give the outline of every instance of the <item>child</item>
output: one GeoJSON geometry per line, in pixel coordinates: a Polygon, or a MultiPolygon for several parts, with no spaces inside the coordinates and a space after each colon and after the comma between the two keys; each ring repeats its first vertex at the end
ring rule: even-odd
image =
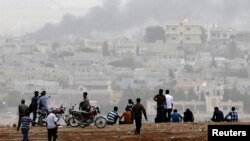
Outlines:
{"type": "Polygon", "coordinates": [[[23,140],[21,141],[29,141],[28,136],[30,123],[32,122],[31,118],[29,117],[29,113],[30,112],[26,111],[24,116],[22,117],[18,123],[18,125],[17,130],[18,132],[21,125],[21,129],[23,136],[23,140]]]}

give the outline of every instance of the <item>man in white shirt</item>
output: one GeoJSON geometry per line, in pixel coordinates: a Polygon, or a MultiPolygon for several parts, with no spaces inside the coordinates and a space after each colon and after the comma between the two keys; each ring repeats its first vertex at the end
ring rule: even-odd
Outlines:
{"type": "Polygon", "coordinates": [[[49,115],[47,117],[47,123],[48,137],[48,141],[51,141],[52,139],[53,136],[53,141],[56,141],[57,137],[57,130],[59,125],[57,123],[58,119],[52,111],[49,111],[49,115]]]}
{"type": "Polygon", "coordinates": [[[165,112],[167,114],[167,118],[166,121],[169,122],[170,122],[171,114],[173,107],[173,97],[169,94],[169,90],[164,91],[166,92],[165,99],[166,99],[165,112]]]}

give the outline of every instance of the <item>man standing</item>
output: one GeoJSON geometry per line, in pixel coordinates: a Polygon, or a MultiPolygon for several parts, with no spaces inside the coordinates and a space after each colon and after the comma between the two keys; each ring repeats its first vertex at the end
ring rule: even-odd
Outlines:
{"type": "Polygon", "coordinates": [[[21,125],[21,131],[23,135],[23,140],[21,141],[29,141],[29,137],[28,132],[29,134],[29,128],[30,124],[32,121],[30,117],[29,116],[29,111],[26,111],[25,115],[19,120],[17,128],[17,130],[18,132],[21,125]]]}
{"type": "Polygon", "coordinates": [[[142,121],[142,113],[143,113],[146,120],[147,122],[147,116],[146,111],[143,105],[141,104],[140,103],[141,99],[139,98],[137,98],[136,101],[137,103],[133,106],[132,110],[131,114],[132,112],[132,116],[134,120],[135,118],[136,128],[135,134],[140,134],[140,132],[142,121]]]}
{"type": "Polygon", "coordinates": [[[171,114],[173,107],[173,97],[169,94],[169,90],[164,91],[166,92],[165,98],[166,100],[165,111],[167,112],[165,112],[167,115],[167,122],[170,122],[171,114]]]}
{"type": "Polygon", "coordinates": [[[159,94],[157,94],[154,98],[154,99],[157,103],[157,114],[155,120],[156,124],[158,122],[163,122],[165,118],[164,111],[164,107],[166,100],[164,95],[163,94],[163,89],[159,89],[159,94]]]}
{"type": "MultiPolygon", "coordinates": [[[[36,121],[37,113],[37,104],[39,92],[37,91],[34,92],[34,97],[32,98],[31,103],[29,107],[31,113],[32,111],[33,114],[33,121],[35,122],[36,121]]],[[[33,123],[32,125],[34,125],[33,123]]]]}
{"type": "Polygon", "coordinates": [[[47,125],[48,137],[48,141],[51,141],[53,137],[53,141],[56,141],[57,137],[57,132],[59,124],[57,124],[58,119],[52,111],[49,111],[49,115],[47,117],[47,125]]]}
{"type": "Polygon", "coordinates": [[[21,103],[18,107],[19,118],[18,122],[20,122],[20,119],[24,116],[25,116],[28,111],[29,113],[29,107],[25,104],[25,100],[23,99],[22,98],[21,103]]]}
{"type": "Polygon", "coordinates": [[[80,102],[79,106],[79,110],[86,111],[90,111],[91,106],[90,105],[89,99],[87,98],[87,94],[89,93],[85,92],[83,94],[83,100],[84,101],[80,102]]]}

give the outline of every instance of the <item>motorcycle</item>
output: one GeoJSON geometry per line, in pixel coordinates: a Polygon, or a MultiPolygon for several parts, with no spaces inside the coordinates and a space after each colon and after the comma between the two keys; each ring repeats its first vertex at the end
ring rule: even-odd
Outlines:
{"type": "Polygon", "coordinates": [[[83,111],[81,111],[71,110],[72,117],[70,117],[68,123],[69,121],[69,123],[72,127],[76,127],[80,126],[80,127],[84,128],[92,124],[93,122],[97,128],[103,128],[105,127],[107,123],[106,118],[102,116],[98,116],[98,115],[100,112],[99,107],[96,107],[92,106],[90,111],[89,112],[83,111]]]}
{"type": "Polygon", "coordinates": [[[63,106],[63,104],[59,107],[61,108],[58,108],[52,109],[52,111],[56,116],[58,118],[58,122],[62,117],[63,120],[66,124],[68,127],[69,123],[68,121],[70,117],[70,115],[65,114],[66,109],[67,108],[63,106]]]}
{"type": "Polygon", "coordinates": [[[38,116],[38,122],[39,124],[37,125],[46,126],[47,126],[47,123],[46,118],[48,114],[47,110],[40,109],[39,108],[37,112],[38,116]]]}
{"type": "MultiPolygon", "coordinates": [[[[66,107],[63,106],[63,104],[58,108],[53,108],[51,109],[54,114],[55,114],[58,119],[58,121],[62,118],[66,124],[67,125],[69,125],[69,122],[68,121],[70,117],[71,116],[67,115],[64,114],[66,110],[66,107]]],[[[38,123],[43,125],[44,126],[48,125],[47,124],[46,117],[47,119],[48,114],[47,110],[38,110],[38,115],[39,113],[38,119],[38,123]]]]}

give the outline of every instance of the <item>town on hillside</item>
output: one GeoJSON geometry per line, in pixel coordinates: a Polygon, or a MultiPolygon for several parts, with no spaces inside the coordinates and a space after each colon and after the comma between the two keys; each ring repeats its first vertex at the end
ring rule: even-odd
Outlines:
{"type": "Polygon", "coordinates": [[[134,100],[139,96],[144,105],[148,114],[152,121],[156,114],[156,102],[152,99],[158,92],[160,88],[169,90],[174,99],[174,105],[178,112],[183,113],[187,107],[192,110],[196,121],[203,121],[210,120],[215,106],[220,107],[220,109],[226,113],[234,106],[239,114],[239,120],[244,121],[250,121],[250,31],[244,31],[229,27],[224,27],[217,24],[203,24],[187,18],[178,18],[174,21],[165,23],[162,25],[157,25],[147,26],[144,30],[140,31],[135,34],[124,34],[119,36],[91,37],[78,37],[70,36],[58,41],[32,39],[25,36],[20,36],[4,35],[0,36],[0,118],[4,119],[12,117],[17,117],[17,107],[21,99],[25,99],[28,104],[31,101],[34,91],[47,91],[47,95],[52,96],[48,103],[52,107],[57,107],[62,104],[70,107],[75,104],[79,104],[82,99],[82,93],[87,90],[91,105],[99,105],[103,115],[105,114],[115,106],[121,107],[118,112],[121,113],[129,98],[134,100]]]}

